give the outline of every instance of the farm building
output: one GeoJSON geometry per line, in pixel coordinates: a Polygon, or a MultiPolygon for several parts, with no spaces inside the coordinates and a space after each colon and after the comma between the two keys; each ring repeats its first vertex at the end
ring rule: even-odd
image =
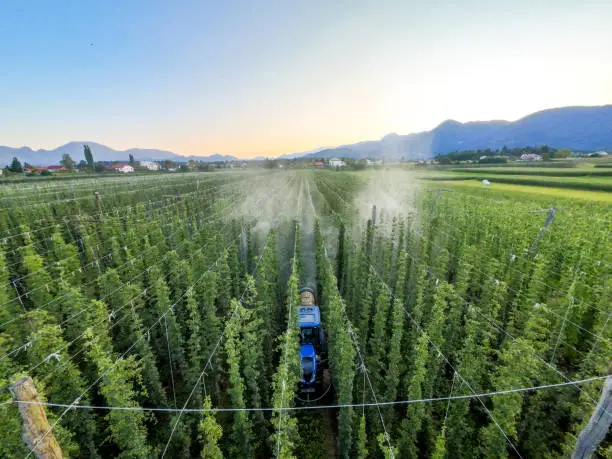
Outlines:
{"type": "Polygon", "coordinates": [[[152,161],[140,161],[140,166],[145,167],[147,170],[152,171],[156,171],[160,170],[161,167],[159,163],[152,161]]]}
{"type": "Polygon", "coordinates": [[[108,166],[108,169],[124,173],[129,173],[134,172],[134,168],[130,165],[126,164],[112,164],[108,166]]]}
{"type": "Polygon", "coordinates": [[[331,167],[343,167],[345,166],[345,162],[342,160],[338,158],[332,158],[328,160],[328,165],[331,167]]]}
{"type": "Polygon", "coordinates": [[[542,160],[542,156],[538,154],[531,153],[529,154],[522,154],[520,158],[522,162],[523,161],[538,161],[542,160]]]}
{"type": "Polygon", "coordinates": [[[51,172],[55,173],[60,172],[67,172],[67,170],[64,166],[52,165],[50,166],[42,166],[29,168],[25,168],[25,172],[31,172],[36,171],[40,172],[45,170],[51,172]]]}

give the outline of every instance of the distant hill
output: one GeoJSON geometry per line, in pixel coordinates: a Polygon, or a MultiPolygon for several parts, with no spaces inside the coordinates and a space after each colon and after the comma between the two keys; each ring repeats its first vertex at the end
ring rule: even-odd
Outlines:
{"type": "Polygon", "coordinates": [[[130,154],[133,154],[136,160],[161,160],[168,159],[179,160],[184,157],[169,151],[154,149],[148,149],[134,148],[122,151],[113,149],[104,145],[98,143],[86,141],[73,141],[51,150],[39,149],[41,150],[33,150],[29,147],[13,148],[0,146],[0,165],[9,164],[15,155],[21,162],[27,162],[34,165],[46,165],[57,164],[61,159],[63,154],[70,154],[73,160],[78,161],[84,159],[83,152],[83,145],[86,144],[90,146],[95,160],[100,161],[128,160],[130,154]]]}
{"type": "Polygon", "coordinates": [[[215,154],[208,156],[192,156],[184,157],[180,156],[175,160],[179,161],[190,160],[197,161],[210,162],[233,161],[240,160],[237,157],[229,155],[224,155],[215,154]]]}
{"type": "Polygon", "coordinates": [[[552,147],[586,151],[604,149],[612,147],[612,105],[592,107],[569,107],[545,110],[532,114],[513,122],[503,121],[481,121],[462,123],[452,120],[447,120],[432,130],[408,135],[390,134],[377,141],[369,141],[327,149],[306,155],[308,157],[348,157],[356,159],[364,158],[423,159],[455,151],[490,148],[495,149],[530,146],[547,145],[552,147]]]}
{"type": "MultiPolygon", "coordinates": [[[[280,159],[290,159],[307,156],[313,154],[326,150],[329,147],[319,147],[314,149],[302,152],[290,153],[282,154],[277,158],[280,159]]],[[[260,158],[265,159],[265,157],[257,157],[260,158]]]]}
{"type": "Polygon", "coordinates": [[[22,163],[27,162],[33,165],[48,165],[57,164],[61,159],[63,154],[70,154],[73,160],[78,161],[84,159],[83,152],[83,144],[90,145],[95,161],[128,161],[131,153],[136,160],[152,160],[156,161],[168,159],[178,161],[196,160],[201,161],[227,161],[236,160],[236,157],[227,155],[193,156],[186,157],[166,150],[153,149],[133,148],[126,150],[116,150],[98,143],[86,141],[73,141],[51,150],[33,150],[28,147],[15,148],[0,146],[0,167],[10,163],[15,155],[22,163]]]}

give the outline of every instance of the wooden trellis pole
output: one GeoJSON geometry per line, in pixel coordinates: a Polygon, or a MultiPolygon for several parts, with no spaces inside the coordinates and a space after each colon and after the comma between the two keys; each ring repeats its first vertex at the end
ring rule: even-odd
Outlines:
{"type": "Polygon", "coordinates": [[[18,381],[11,385],[10,390],[15,401],[32,402],[35,403],[18,403],[19,410],[23,423],[22,429],[24,442],[35,454],[38,459],[59,459],[63,458],[62,451],[49,425],[44,407],[39,404],[40,400],[35,386],[31,378],[27,377],[18,381]]]}
{"type": "Polygon", "coordinates": [[[247,235],[244,220],[244,216],[241,221],[241,240],[242,261],[247,262],[247,235]]]}
{"type": "Polygon", "coordinates": [[[99,218],[101,221],[102,217],[102,211],[101,206],[100,195],[98,191],[97,191],[93,193],[96,201],[96,205],[98,213],[99,218]]]}
{"type": "Polygon", "coordinates": [[[542,237],[547,230],[549,226],[554,220],[556,215],[557,209],[556,207],[551,207],[553,208],[533,211],[529,213],[547,213],[547,216],[543,226],[540,230],[536,239],[529,250],[529,252],[533,254],[536,250],[539,243],[542,237]]]}
{"type": "Polygon", "coordinates": [[[609,430],[612,423],[612,377],[608,377],[604,385],[599,402],[588,423],[579,436],[575,449],[572,456],[573,459],[586,459],[592,457],[600,443],[604,440],[609,430]]]}

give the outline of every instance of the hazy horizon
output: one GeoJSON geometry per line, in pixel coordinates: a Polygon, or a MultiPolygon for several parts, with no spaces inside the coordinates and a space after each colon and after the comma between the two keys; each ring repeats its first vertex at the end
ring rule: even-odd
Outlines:
{"type": "Polygon", "coordinates": [[[239,157],[272,156],[377,139],[392,132],[407,134],[430,130],[448,118],[460,121],[515,120],[537,111],[556,107],[605,105],[612,102],[612,44],[608,26],[612,21],[612,3],[603,1],[546,1],[538,3],[473,0],[459,4],[442,1],[414,5],[409,2],[355,2],[349,6],[324,2],[267,2],[264,7],[243,2],[216,4],[188,1],[178,6],[159,1],[136,1],[118,4],[77,2],[48,3],[41,0],[24,4],[13,0],[0,5],[0,24],[6,38],[0,44],[0,59],[6,72],[0,79],[0,145],[52,149],[78,138],[100,143],[115,149],[142,148],[162,149],[186,156],[231,155],[239,157]]]}
{"type": "MultiPolygon", "coordinates": [[[[285,155],[304,153],[311,153],[317,151],[336,148],[365,141],[376,141],[387,135],[392,134],[405,135],[419,133],[417,132],[388,132],[376,138],[364,138],[342,144],[322,146],[317,146],[301,150],[287,151],[275,154],[239,155],[234,155],[230,153],[218,152],[211,152],[204,154],[182,154],[176,151],[168,150],[169,152],[179,154],[186,157],[193,156],[207,157],[216,155],[223,156],[234,156],[240,159],[253,159],[257,157],[268,157],[273,158],[285,155]]],[[[57,145],[43,146],[35,148],[30,145],[0,145],[5,147],[18,148],[30,147],[33,151],[42,150],[54,150],[70,143],[82,143],[99,144],[117,151],[125,151],[133,149],[167,150],[168,149],[158,148],[154,145],[150,146],[135,145],[118,148],[103,141],[91,140],[68,140],[57,145]]],[[[513,122],[528,116],[533,113],[528,113],[515,119],[475,120],[462,121],[462,123],[469,122],[482,122],[505,121],[513,122]]],[[[447,118],[437,123],[430,128],[420,132],[430,131],[438,126],[445,121],[451,120],[447,118]]],[[[542,110],[547,110],[567,107],[550,107],[542,110]]],[[[599,106],[607,106],[612,104],[603,104],[599,106]]],[[[598,107],[596,106],[587,106],[590,107],[598,107]]]]}

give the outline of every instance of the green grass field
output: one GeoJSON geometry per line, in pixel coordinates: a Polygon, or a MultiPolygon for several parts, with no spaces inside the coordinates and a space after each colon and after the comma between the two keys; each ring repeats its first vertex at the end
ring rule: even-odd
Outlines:
{"type": "Polygon", "coordinates": [[[494,194],[500,192],[516,195],[517,198],[524,197],[532,197],[536,195],[543,197],[556,197],[566,199],[572,199],[603,202],[612,204],[612,193],[605,191],[593,191],[552,187],[521,185],[498,183],[494,183],[485,187],[480,181],[474,180],[468,180],[462,181],[454,180],[444,181],[434,182],[438,185],[464,191],[473,190],[480,190],[484,193],[494,194]]]}
{"type": "MultiPolygon", "coordinates": [[[[595,174],[579,176],[575,176],[576,169],[562,170],[564,169],[552,170],[552,174],[546,174],[552,169],[524,169],[517,168],[467,168],[460,171],[450,169],[442,170],[423,170],[418,172],[417,177],[423,181],[441,182],[448,186],[452,182],[453,186],[476,187],[483,187],[482,180],[486,179],[493,183],[489,187],[498,188],[503,187],[508,190],[514,190],[529,193],[536,193],[548,195],[554,195],[575,198],[581,197],[591,200],[609,201],[612,190],[612,178],[604,168],[604,174],[595,174]],[[573,175],[564,172],[574,172],[573,175]],[[544,173],[534,174],[541,171],[544,173]]],[[[594,168],[584,170],[598,171],[594,168]]]]}
{"type": "Polygon", "coordinates": [[[452,172],[456,172],[464,174],[485,174],[508,175],[539,176],[572,177],[595,176],[612,176],[612,170],[604,168],[585,167],[565,168],[543,167],[498,167],[448,168],[452,172]]]}

